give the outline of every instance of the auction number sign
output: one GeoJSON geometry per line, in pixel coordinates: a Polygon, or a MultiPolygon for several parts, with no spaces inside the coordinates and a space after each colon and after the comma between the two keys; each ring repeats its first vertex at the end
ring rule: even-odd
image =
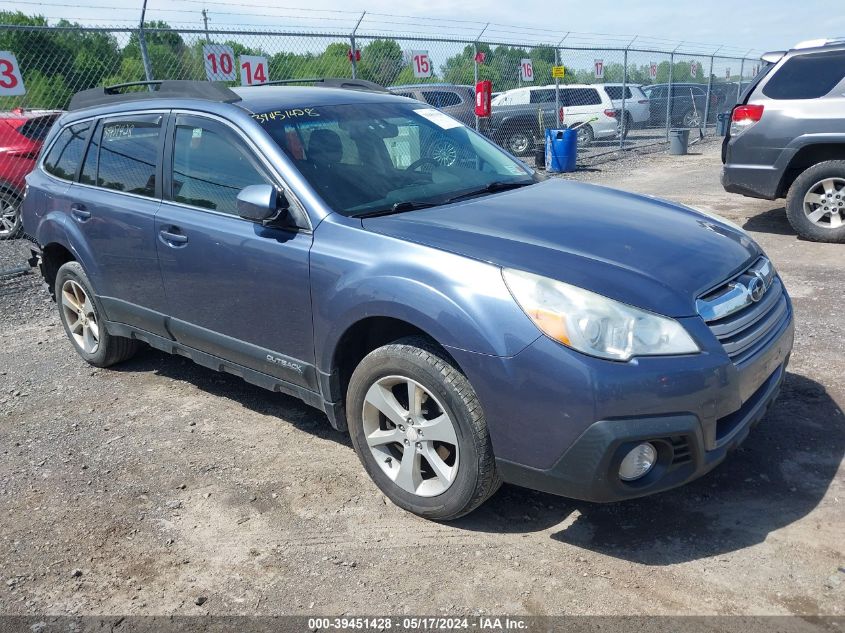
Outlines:
{"type": "Polygon", "coordinates": [[[690,64],[690,73],[692,78],[694,79],[697,77],[698,71],[698,62],[696,61],[691,61],[690,64]]]}
{"type": "Polygon", "coordinates": [[[594,60],[594,74],[596,79],[604,79],[604,67],[603,60],[599,59],[594,60]]]}
{"type": "Polygon", "coordinates": [[[410,60],[414,75],[417,78],[428,78],[432,76],[432,64],[427,50],[414,50],[410,52],[410,60]]]}
{"type": "Polygon", "coordinates": [[[19,66],[15,56],[12,52],[6,51],[0,51],[0,96],[17,96],[26,94],[25,88],[19,66]]]}
{"type": "Polygon", "coordinates": [[[263,84],[268,81],[268,61],[266,57],[262,56],[253,56],[241,55],[239,59],[240,65],[240,75],[241,85],[247,86],[263,84]]]}
{"type": "Polygon", "coordinates": [[[531,59],[521,59],[520,68],[520,80],[527,82],[533,82],[534,78],[533,65],[531,59]]]}
{"type": "Polygon", "coordinates": [[[230,46],[213,44],[208,44],[203,46],[203,55],[204,59],[206,76],[209,81],[233,81],[236,79],[235,56],[233,50],[230,46]]]}
{"type": "Polygon", "coordinates": [[[658,67],[657,63],[652,61],[649,65],[649,75],[651,80],[655,80],[657,76],[657,71],[658,67]]]}

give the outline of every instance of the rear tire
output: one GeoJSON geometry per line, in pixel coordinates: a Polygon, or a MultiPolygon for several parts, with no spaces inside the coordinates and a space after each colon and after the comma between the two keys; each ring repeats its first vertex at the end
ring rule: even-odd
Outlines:
{"type": "Polygon", "coordinates": [[[353,372],[346,397],[346,409],[352,443],[366,471],[383,493],[396,505],[423,518],[442,521],[456,519],[474,510],[493,494],[501,485],[482,408],[470,383],[439,347],[424,337],[408,337],[377,349],[367,355],[353,372]]]}
{"type": "Polygon", "coordinates": [[[577,136],[577,146],[580,148],[584,148],[590,146],[594,141],[594,132],[590,125],[583,125],[576,130],[577,136]]]}
{"type": "Polygon", "coordinates": [[[505,134],[505,139],[504,146],[507,151],[516,156],[524,156],[530,153],[533,149],[533,139],[531,134],[527,131],[512,129],[505,134]]]}
{"type": "Polygon", "coordinates": [[[61,322],[69,339],[80,356],[91,365],[98,367],[107,367],[129,359],[136,353],[140,345],[137,340],[110,335],[104,326],[105,319],[102,309],[84,270],[78,262],[70,261],[61,266],[57,272],[54,289],[61,322]]]}
{"type": "Polygon", "coordinates": [[[807,169],[798,176],[792,184],[787,195],[786,210],[789,222],[799,236],[808,240],[822,242],[845,243],[845,160],[821,162],[807,169]]]}

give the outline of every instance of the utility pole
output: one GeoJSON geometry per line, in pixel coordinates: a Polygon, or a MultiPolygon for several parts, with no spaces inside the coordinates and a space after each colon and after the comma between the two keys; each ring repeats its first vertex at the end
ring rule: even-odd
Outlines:
{"type": "MultiPolygon", "coordinates": [[[[151,81],[153,80],[152,71],[147,49],[144,28],[144,23],[147,4],[147,0],[143,0],[142,9],[139,27],[139,44],[146,80],[151,81]]],[[[147,87],[151,90],[152,86],[147,87]]]]}
{"type": "Polygon", "coordinates": [[[201,12],[202,14],[206,39],[207,42],[210,43],[210,37],[208,31],[208,14],[207,9],[203,8],[201,12]]]}

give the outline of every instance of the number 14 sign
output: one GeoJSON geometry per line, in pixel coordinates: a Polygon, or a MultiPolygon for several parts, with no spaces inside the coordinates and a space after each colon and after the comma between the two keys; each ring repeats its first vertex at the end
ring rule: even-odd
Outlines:
{"type": "Polygon", "coordinates": [[[267,73],[268,63],[267,58],[262,56],[253,56],[241,55],[239,59],[240,63],[241,77],[241,85],[247,86],[267,83],[268,79],[267,73]]]}

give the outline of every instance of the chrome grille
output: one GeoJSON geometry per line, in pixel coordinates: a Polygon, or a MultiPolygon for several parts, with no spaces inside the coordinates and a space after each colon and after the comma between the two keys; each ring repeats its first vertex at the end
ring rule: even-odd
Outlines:
{"type": "Polygon", "coordinates": [[[760,258],[744,272],[701,298],[697,302],[698,311],[735,364],[740,364],[752,356],[772,339],[789,317],[789,305],[782,285],[769,261],[765,258],[760,258]]]}

